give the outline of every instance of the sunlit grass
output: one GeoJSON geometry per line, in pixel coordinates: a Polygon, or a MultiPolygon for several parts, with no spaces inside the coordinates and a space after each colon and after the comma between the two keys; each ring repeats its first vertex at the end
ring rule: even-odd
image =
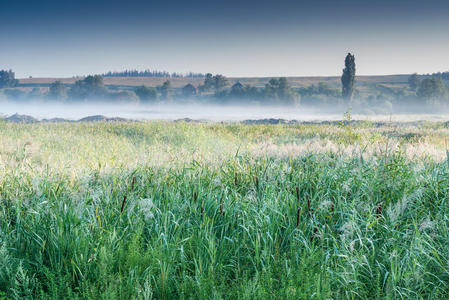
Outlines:
{"type": "Polygon", "coordinates": [[[26,125],[2,123],[0,141],[1,170],[0,187],[0,295],[9,299],[39,298],[124,299],[270,299],[372,299],[376,298],[405,299],[444,299],[449,297],[449,236],[448,223],[449,175],[445,144],[449,130],[439,125],[400,128],[386,127],[377,128],[368,123],[349,128],[345,125],[278,125],[198,124],[151,122],[134,123],[40,124],[26,125]]]}

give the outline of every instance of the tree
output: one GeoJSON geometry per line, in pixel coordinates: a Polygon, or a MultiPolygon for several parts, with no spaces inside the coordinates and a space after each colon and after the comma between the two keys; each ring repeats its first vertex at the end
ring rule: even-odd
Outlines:
{"type": "Polygon", "coordinates": [[[67,89],[65,85],[60,81],[54,81],[50,86],[47,96],[50,99],[64,99],[67,95],[67,89]]]}
{"type": "Polygon", "coordinates": [[[213,90],[217,93],[221,92],[228,84],[229,83],[226,77],[222,75],[218,74],[214,76],[213,77],[211,73],[207,73],[205,77],[204,83],[199,88],[200,92],[205,92],[213,90]]]}
{"type": "Polygon", "coordinates": [[[408,79],[408,83],[411,90],[416,91],[420,83],[419,77],[418,77],[417,73],[413,73],[415,74],[410,75],[408,79]]]}
{"type": "Polygon", "coordinates": [[[10,87],[14,87],[18,85],[18,81],[19,80],[15,79],[15,73],[11,70],[0,70],[0,88],[10,87]]]}
{"type": "Polygon", "coordinates": [[[272,100],[286,104],[297,104],[299,100],[299,96],[291,89],[287,80],[285,77],[282,77],[278,79],[273,78],[265,85],[264,94],[267,99],[272,100]]]}
{"type": "Polygon", "coordinates": [[[218,74],[213,77],[214,81],[214,86],[215,92],[219,92],[223,90],[228,84],[228,81],[226,77],[222,75],[218,74]]]}
{"type": "Polygon", "coordinates": [[[269,81],[265,86],[264,93],[266,98],[278,98],[277,92],[278,86],[279,88],[279,83],[278,79],[271,78],[269,81]]]}
{"type": "Polygon", "coordinates": [[[441,79],[437,79],[433,77],[431,78],[427,78],[422,80],[417,91],[417,96],[429,102],[434,102],[444,97],[446,93],[445,85],[441,79]]]}
{"type": "Polygon", "coordinates": [[[42,96],[41,90],[38,88],[36,87],[32,89],[28,94],[28,99],[32,99],[35,100],[41,98],[42,96]]]}
{"type": "Polygon", "coordinates": [[[183,97],[187,97],[186,98],[195,96],[196,94],[197,96],[197,91],[196,87],[189,83],[183,87],[182,92],[183,97]]]}
{"type": "Polygon", "coordinates": [[[3,93],[9,100],[26,100],[28,95],[27,94],[27,93],[19,89],[5,89],[3,93]]]}
{"type": "Polygon", "coordinates": [[[238,81],[231,87],[230,96],[233,97],[238,98],[244,96],[245,92],[245,89],[243,85],[238,81]]]}
{"type": "Polygon", "coordinates": [[[260,94],[259,89],[253,86],[249,85],[244,85],[239,82],[236,82],[231,88],[229,92],[226,96],[230,101],[243,100],[255,101],[260,99],[262,95],[260,94]]]}
{"type": "Polygon", "coordinates": [[[284,77],[280,77],[278,83],[279,81],[279,88],[278,92],[280,100],[281,99],[289,99],[292,94],[289,84],[286,78],[284,77]]]}
{"type": "Polygon", "coordinates": [[[100,75],[88,75],[85,79],[74,82],[76,83],[72,87],[68,92],[69,98],[76,100],[94,99],[99,99],[103,98],[107,93],[106,87],[104,86],[103,79],[100,75]]]}
{"type": "Polygon", "coordinates": [[[203,85],[199,86],[200,93],[201,92],[207,92],[213,89],[214,85],[214,79],[212,74],[211,73],[207,73],[205,76],[205,77],[203,85]]]}
{"type": "Polygon", "coordinates": [[[156,89],[152,87],[148,87],[144,85],[142,85],[135,90],[136,95],[138,96],[141,101],[147,103],[154,102],[156,101],[158,96],[157,91],[156,89]]]}
{"type": "Polygon", "coordinates": [[[345,68],[343,69],[343,73],[341,78],[342,86],[342,97],[348,101],[352,99],[354,93],[355,87],[355,75],[356,71],[355,58],[351,53],[348,53],[345,59],[345,68]]]}
{"type": "Polygon", "coordinates": [[[115,93],[111,93],[109,96],[109,98],[116,102],[136,103],[140,100],[139,99],[134,91],[124,90],[115,93]]]}
{"type": "Polygon", "coordinates": [[[166,80],[160,88],[162,99],[167,100],[173,99],[172,98],[172,89],[171,82],[168,80],[166,80]]]}

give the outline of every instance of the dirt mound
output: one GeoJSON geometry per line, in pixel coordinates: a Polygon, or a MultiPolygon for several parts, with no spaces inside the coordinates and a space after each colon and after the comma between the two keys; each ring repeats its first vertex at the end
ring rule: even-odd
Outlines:
{"type": "Polygon", "coordinates": [[[31,116],[27,115],[21,115],[16,113],[16,114],[13,115],[5,119],[7,121],[17,123],[35,123],[39,121],[35,118],[31,116]]]}
{"type": "Polygon", "coordinates": [[[295,124],[299,122],[295,120],[291,120],[279,119],[271,118],[269,119],[264,119],[250,120],[246,120],[241,123],[243,123],[247,125],[264,124],[295,124]]]}
{"type": "Polygon", "coordinates": [[[69,122],[73,122],[73,121],[62,118],[52,118],[50,119],[42,119],[41,122],[52,123],[56,123],[69,122]]]}
{"type": "Polygon", "coordinates": [[[105,121],[110,122],[125,122],[130,121],[129,119],[118,117],[113,117],[111,118],[107,118],[107,120],[105,121]]]}
{"type": "Polygon", "coordinates": [[[78,122],[92,122],[107,121],[108,118],[106,116],[102,115],[95,115],[93,116],[89,116],[79,119],[78,122]]]}
{"type": "Polygon", "coordinates": [[[47,123],[52,123],[75,122],[124,122],[129,121],[128,119],[117,117],[108,118],[108,117],[102,115],[98,115],[90,116],[80,119],[77,121],[70,120],[62,118],[57,118],[43,119],[40,121],[32,116],[26,115],[21,115],[17,113],[13,115],[4,119],[5,121],[17,123],[40,123],[38,122],[47,123]]]}
{"type": "Polygon", "coordinates": [[[93,116],[89,116],[78,120],[78,122],[123,122],[128,121],[128,120],[124,118],[116,117],[109,118],[103,115],[95,115],[93,116]]]}
{"type": "Polygon", "coordinates": [[[189,118],[181,118],[183,119],[178,119],[174,120],[175,123],[179,122],[192,123],[199,123],[203,122],[200,120],[196,120],[189,118]]]}

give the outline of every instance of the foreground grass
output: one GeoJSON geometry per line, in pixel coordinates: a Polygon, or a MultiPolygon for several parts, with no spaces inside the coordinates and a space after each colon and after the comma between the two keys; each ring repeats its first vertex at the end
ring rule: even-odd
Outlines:
{"type": "Polygon", "coordinates": [[[156,123],[25,125],[2,124],[0,196],[0,298],[141,299],[233,299],[309,299],[372,299],[376,298],[445,299],[449,297],[449,173],[447,160],[439,157],[438,150],[445,156],[443,143],[448,133],[447,129],[436,127],[398,129],[363,126],[356,128],[329,126],[265,126],[172,124],[156,123]],[[416,151],[424,146],[433,150],[428,153],[416,151]]]}

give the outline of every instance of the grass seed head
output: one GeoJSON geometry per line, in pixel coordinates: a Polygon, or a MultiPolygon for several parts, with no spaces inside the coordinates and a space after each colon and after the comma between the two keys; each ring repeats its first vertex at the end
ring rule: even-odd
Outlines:
{"type": "Polygon", "coordinates": [[[298,208],[297,210],[297,214],[296,227],[299,228],[300,219],[301,209],[302,208],[298,208]]]}
{"type": "Polygon", "coordinates": [[[123,212],[125,204],[127,197],[126,195],[125,195],[122,202],[121,208],[121,212],[123,212]]]}
{"type": "Polygon", "coordinates": [[[131,189],[132,190],[134,190],[134,186],[136,178],[135,179],[135,175],[132,180],[131,189]]]}
{"type": "Polygon", "coordinates": [[[377,218],[380,218],[382,215],[382,204],[381,202],[379,203],[378,204],[376,208],[376,212],[377,218]]]}
{"type": "Polygon", "coordinates": [[[299,202],[299,189],[296,185],[296,197],[298,204],[299,202]]]}

